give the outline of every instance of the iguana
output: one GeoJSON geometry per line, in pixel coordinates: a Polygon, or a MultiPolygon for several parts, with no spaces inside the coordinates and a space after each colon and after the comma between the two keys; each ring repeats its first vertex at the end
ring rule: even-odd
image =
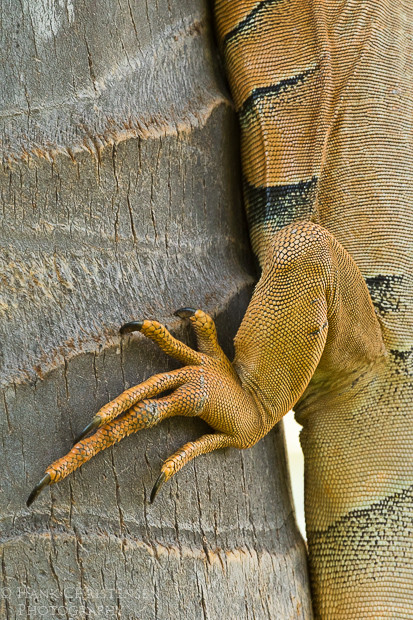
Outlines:
{"type": "Polygon", "coordinates": [[[104,406],[82,433],[71,452],[48,467],[45,476],[29,496],[29,505],[46,485],[56,483],[93,456],[125,436],[175,415],[201,416],[215,431],[187,444],[166,461],[152,493],[152,502],[159,487],[195,456],[226,446],[248,448],[261,439],[292,406],[302,427],[301,439],[305,460],[305,507],[313,600],[316,618],[413,618],[412,262],[411,257],[413,178],[413,5],[406,0],[262,0],[215,0],[215,15],[219,43],[240,122],[245,200],[253,247],[263,271],[235,340],[236,356],[231,364],[218,344],[213,320],[201,310],[183,308],[176,314],[191,321],[198,339],[199,352],[174,339],[162,325],[152,319],[123,325],[122,334],[137,329],[186,366],[151,378],[104,406]]]}

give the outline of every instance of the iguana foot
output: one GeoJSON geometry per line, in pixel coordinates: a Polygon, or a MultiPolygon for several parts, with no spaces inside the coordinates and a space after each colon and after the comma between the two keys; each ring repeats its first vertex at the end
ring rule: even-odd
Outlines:
{"type": "Polygon", "coordinates": [[[196,456],[224,447],[232,446],[243,448],[251,446],[265,434],[258,410],[251,396],[245,392],[235,371],[219,345],[213,320],[201,310],[182,308],[175,313],[178,317],[190,319],[196,333],[199,351],[194,350],[174,338],[165,327],[156,321],[149,320],[127,323],[121,329],[121,334],[139,331],[158,344],[164,352],[186,364],[183,368],[156,375],[138,385],[127,390],[112,401],[102,407],[80,435],[74,446],[67,454],[50,465],[40,483],[34,488],[27,501],[28,506],[35,500],[44,487],[61,480],[99,452],[141,429],[152,427],[164,419],[177,415],[192,417],[199,416],[214,428],[215,433],[205,435],[193,442],[188,443],[166,460],[151,496],[152,502],[161,485],[181,469],[185,464],[196,456]],[[170,395],[161,395],[171,390],[170,395]],[[85,437],[94,430],[92,435],[85,437]]]}
{"type": "Polygon", "coordinates": [[[80,435],[80,439],[67,455],[53,463],[45,472],[51,479],[44,478],[29,497],[32,502],[44,486],[58,482],[99,452],[138,430],[156,425],[165,418],[180,415],[191,417],[199,416],[216,431],[187,444],[165,462],[152,494],[152,500],[161,485],[194,457],[227,446],[246,448],[253,445],[266,434],[301,397],[317,369],[314,384],[333,397],[333,391],[339,392],[354,381],[354,367],[361,373],[384,355],[380,327],[365,283],[354,261],[330,234],[319,225],[309,222],[298,222],[280,230],[274,235],[261,277],[235,339],[236,356],[232,365],[219,346],[213,320],[201,310],[182,308],[176,314],[191,321],[197,336],[199,352],[172,337],[165,327],[156,321],[147,320],[125,324],[120,332],[139,331],[158,344],[163,351],[185,364],[184,368],[156,375],[125,392],[102,408],[80,435]]]}

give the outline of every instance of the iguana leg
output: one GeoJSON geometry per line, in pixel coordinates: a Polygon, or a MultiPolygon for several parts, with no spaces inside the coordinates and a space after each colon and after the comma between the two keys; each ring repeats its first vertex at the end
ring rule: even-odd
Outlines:
{"type": "Polygon", "coordinates": [[[329,373],[338,377],[353,370],[355,364],[366,365],[381,353],[380,331],[364,281],[352,259],[330,234],[319,226],[308,222],[300,222],[282,229],[275,235],[260,279],[235,341],[236,353],[234,364],[230,363],[219,346],[213,321],[203,311],[186,309],[177,313],[189,317],[196,331],[200,352],[195,351],[173,338],[166,328],[155,321],[135,322],[124,327],[123,331],[137,329],[154,341],[167,353],[189,365],[179,370],[159,375],[126,392],[104,407],[96,416],[99,424],[104,423],[92,436],[81,441],[64,457],[51,465],[46,471],[46,478],[34,490],[28,501],[32,502],[43,486],[62,479],[96,453],[131,433],[175,415],[198,416],[207,422],[216,432],[186,446],[165,463],[159,483],[170,477],[192,457],[225,446],[248,448],[263,437],[298,400],[307,386],[322,356],[329,373]],[[170,395],[158,399],[167,389],[175,389],[170,395]],[[352,317],[355,308],[359,308],[357,318],[352,317]]]}

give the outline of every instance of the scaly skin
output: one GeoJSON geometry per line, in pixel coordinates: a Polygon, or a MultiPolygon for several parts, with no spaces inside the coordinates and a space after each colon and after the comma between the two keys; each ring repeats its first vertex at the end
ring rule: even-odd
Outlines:
{"type": "Polygon", "coordinates": [[[413,618],[413,486],[412,387],[413,277],[412,269],[413,137],[413,74],[411,62],[413,51],[413,3],[400,0],[278,0],[215,1],[218,35],[237,111],[240,117],[246,206],[253,246],[265,271],[270,241],[281,227],[299,219],[310,219],[328,229],[353,257],[367,283],[379,320],[385,355],[367,361],[361,327],[369,314],[356,298],[339,317],[335,354],[329,358],[326,348],[308,388],[295,407],[297,418],[304,426],[301,437],[305,463],[305,509],[314,607],[316,618],[413,618]],[[352,336],[351,353],[341,344],[352,336]]]}
{"type": "Polygon", "coordinates": [[[372,0],[340,2],[333,0],[215,0],[215,12],[219,39],[240,121],[246,204],[252,241],[263,271],[235,341],[236,354],[232,365],[220,349],[212,319],[200,310],[178,310],[178,316],[189,317],[198,337],[199,353],[174,339],[162,325],[153,320],[125,325],[123,332],[138,330],[187,366],[156,376],[124,393],[99,411],[70,452],[50,466],[28,500],[30,504],[45,485],[56,483],[97,453],[129,434],[175,415],[200,416],[216,431],[186,445],[166,461],[152,495],[192,457],[226,446],[250,448],[293,406],[303,427],[301,438],[305,460],[305,506],[314,607],[317,619],[413,618],[413,537],[412,338],[411,287],[412,261],[408,250],[412,235],[413,163],[410,146],[413,141],[412,68],[413,6],[402,0],[372,0]]]}
{"type": "Polygon", "coordinates": [[[347,357],[357,355],[365,365],[384,354],[380,331],[365,283],[352,259],[327,231],[314,223],[301,222],[284,228],[274,236],[261,278],[236,338],[236,356],[232,365],[218,344],[214,322],[201,310],[177,311],[184,317],[189,316],[197,335],[199,352],[194,351],[171,336],[165,327],[154,321],[127,324],[122,332],[138,330],[158,344],[165,352],[187,365],[181,369],[158,375],[128,390],[102,408],[93,421],[99,428],[92,436],[80,439],[68,454],[50,465],[45,472],[49,483],[57,483],[99,452],[132,433],[153,426],[166,418],[176,415],[200,416],[217,432],[189,443],[165,462],[162,468],[162,482],[168,479],[192,458],[215,449],[228,446],[247,448],[253,445],[271,429],[302,395],[317,367],[332,366],[340,380],[347,381],[347,357]],[[343,333],[344,317],[349,314],[355,302],[368,318],[349,335],[343,333]],[[167,397],[155,398],[171,388],[174,392],[167,397]]]}

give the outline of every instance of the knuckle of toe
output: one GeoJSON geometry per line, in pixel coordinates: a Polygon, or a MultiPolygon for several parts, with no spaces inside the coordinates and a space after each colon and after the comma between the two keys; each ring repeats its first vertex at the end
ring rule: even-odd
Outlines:
{"type": "Polygon", "coordinates": [[[142,421],[148,425],[159,417],[159,409],[158,404],[154,401],[148,400],[140,402],[139,412],[139,416],[142,421]]]}

